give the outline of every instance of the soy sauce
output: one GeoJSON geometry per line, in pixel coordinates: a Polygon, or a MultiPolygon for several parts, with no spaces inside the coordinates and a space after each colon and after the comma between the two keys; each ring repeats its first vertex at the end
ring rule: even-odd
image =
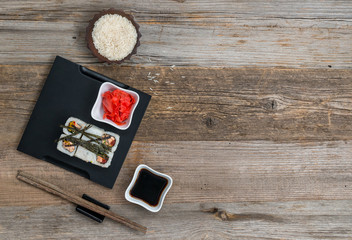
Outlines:
{"type": "Polygon", "coordinates": [[[168,183],[168,181],[166,178],[156,175],[148,170],[146,169],[141,169],[139,172],[137,179],[133,187],[130,192],[130,195],[143,201],[152,206],[157,206],[159,202],[162,193],[168,183]]]}

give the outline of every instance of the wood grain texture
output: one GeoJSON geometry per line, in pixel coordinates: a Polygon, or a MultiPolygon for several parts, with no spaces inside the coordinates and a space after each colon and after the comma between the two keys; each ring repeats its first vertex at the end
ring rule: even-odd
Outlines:
{"type": "Polygon", "coordinates": [[[21,182],[16,179],[17,170],[20,169],[48,181],[55,183],[65,189],[80,195],[84,193],[94,197],[101,197],[101,200],[109,204],[120,204],[125,203],[124,194],[136,168],[139,164],[143,163],[159,171],[170,175],[174,181],[173,185],[165,200],[166,203],[176,203],[189,202],[193,203],[210,202],[267,201],[318,200],[330,199],[331,200],[352,199],[352,163],[350,158],[352,154],[352,141],[345,142],[297,143],[276,143],[264,141],[236,142],[203,141],[135,142],[133,144],[112,190],[105,188],[79,176],[47,163],[20,153],[15,150],[13,145],[1,148],[0,198],[0,206],[39,206],[64,203],[64,201],[21,182]]]}
{"type": "Polygon", "coordinates": [[[309,0],[247,1],[173,0],[119,1],[47,0],[16,1],[2,0],[0,11],[0,239],[238,239],[351,239],[352,233],[352,60],[352,0],[309,0]],[[16,148],[56,54],[60,55],[148,93],[153,97],[114,187],[110,190],[60,168],[18,152],[16,148]],[[133,14],[141,27],[142,39],[137,54],[120,66],[100,65],[85,46],[85,29],[90,18],[101,10],[112,7],[122,9],[133,14]],[[15,177],[19,168],[59,185],[79,195],[86,193],[111,206],[113,211],[149,227],[145,237],[107,219],[103,224],[98,224],[75,212],[74,207],[63,200],[20,182],[15,177]],[[167,196],[162,211],[154,214],[126,201],[124,194],[135,169],[141,162],[173,177],[174,184],[167,196]],[[214,214],[201,211],[214,207],[220,208],[219,216],[233,216],[234,220],[220,221],[214,214]]]}
{"type": "Polygon", "coordinates": [[[99,224],[75,212],[73,205],[33,207],[12,207],[0,208],[0,214],[6,218],[0,217],[0,238],[5,240],[10,239],[120,239],[246,239],[285,239],[292,240],[303,239],[307,240],[324,239],[351,239],[352,233],[352,201],[298,201],[294,202],[282,202],[250,203],[246,202],[232,203],[196,203],[166,204],[159,213],[150,213],[138,206],[130,204],[112,206],[112,210],[144,224],[149,227],[146,235],[139,235],[126,228],[106,219],[103,224],[99,224]],[[216,206],[229,212],[251,217],[239,218],[235,221],[220,221],[210,214],[202,212],[202,209],[216,206]]]}
{"type": "MultiPolygon", "coordinates": [[[[185,141],[190,140],[195,141],[212,140],[227,141],[240,140],[297,141],[325,141],[352,140],[352,70],[338,70],[251,69],[217,68],[151,67],[133,67],[95,66],[87,65],[92,69],[146,92],[152,95],[152,99],[135,140],[146,141],[185,141]]],[[[0,113],[3,117],[0,121],[0,133],[3,142],[19,142],[22,131],[25,127],[50,67],[33,65],[27,66],[1,65],[0,70],[0,76],[7,76],[1,80],[0,113]]]]}
{"type": "Polygon", "coordinates": [[[84,36],[88,20],[101,10],[113,7],[123,9],[133,14],[141,27],[142,39],[137,55],[124,65],[168,65],[187,66],[192,65],[218,67],[226,66],[237,67],[280,67],[303,68],[351,68],[352,42],[352,2],[347,0],[343,1],[296,0],[264,1],[260,0],[250,1],[219,1],[201,0],[171,1],[167,0],[159,1],[85,1],[81,0],[73,1],[56,0],[44,1],[31,0],[33,1],[2,1],[0,11],[0,64],[48,63],[57,53],[80,63],[96,63],[97,59],[92,56],[86,47],[84,36]]]}

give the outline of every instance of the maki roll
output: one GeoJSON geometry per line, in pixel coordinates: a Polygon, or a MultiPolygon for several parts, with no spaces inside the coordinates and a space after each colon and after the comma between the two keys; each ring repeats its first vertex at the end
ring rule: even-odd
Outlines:
{"type": "Polygon", "coordinates": [[[119,143],[120,137],[117,133],[109,132],[90,124],[88,124],[77,118],[71,117],[66,120],[65,125],[60,125],[63,129],[64,134],[61,135],[58,142],[57,147],[58,150],[70,156],[74,156],[86,162],[88,162],[101,167],[106,168],[110,166],[114,153],[116,150],[119,143]]]}
{"type": "Polygon", "coordinates": [[[119,143],[120,137],[120,136],[114,133],[110,132],[104,132],[102,135],[102,143],[107,146],[110,147],[112,152],[116,152],[115,151],[119,143]]]}
{"type": "Polygon", "coordinates": [[[57,148],[59,151],[64,153],[72,157],[75,153],[77,149],[77,145],[76,145],[72,142],[64,138],[68,136],[64,134],[62,134],[59,139],[60,139],[57,144],[57,148]]]}
{"type": "Polygon", "coordinates": [[[100,156],[101,155],[96,156],[95,163],[92,164],[94,164],[102,167],[105,168],[109,167],[111,164],[112,159],[113,157],[113,153],[110,152],[110,153],[100,156]]]}
{"type": "MultiPolygon", "coordinates": [[[[65,124],[65,128],[63,128],[63,132],[67,135],[69,135],[73,134],[76,130],[81,130],[85,128],[87,124],[83,121],[79,119],[74,117],[69,117],[71,118],[68,118],[65,124]]],[[[80,137],[81,137],[81,134],[78,134],[75,136],[80,137]]]]}

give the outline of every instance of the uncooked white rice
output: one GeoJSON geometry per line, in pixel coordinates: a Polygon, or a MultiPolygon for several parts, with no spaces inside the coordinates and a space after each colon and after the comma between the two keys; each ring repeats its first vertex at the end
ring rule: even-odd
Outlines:
{"type": "Polygon", "coordinates": [[[121,60],[131,53],[137,41],[137,32],[134,26],[128,19],[117,14],[105,14],[95,22],[94,27],[92,33],[93,42],[95,47],[101,55],[112,61],[116,61],[121,60]]]}

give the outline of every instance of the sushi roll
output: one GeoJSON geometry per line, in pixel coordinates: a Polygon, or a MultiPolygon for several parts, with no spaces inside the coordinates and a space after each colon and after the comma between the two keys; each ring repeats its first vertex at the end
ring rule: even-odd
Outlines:
{"type": "Polygon", "coordinates": [[[109,147],[111,147],[111,152],[115,152],[116,149],[119,143],[120,137],[118,134],[110,132],[104,132],[102,135],[102,143],[108,146],[109,147]]]}
{"type": "MultiPolygon", "coordinates": [[[[87,124],[83,121],[79,119],[74,117],[69,117],[71,118],[68,118],[65,124],[65,126],[79,130],[82,130],[87,124]]],[[[67,135],[70,135],[74,133],[74,131],[66,128],[63,128],[63,132],[67,135]]],[[[80,137],[81,135],[82,134],[77,134],[76,137],[80,137]]]]}
{"type": "Polygon", "coordinates": [[[94,153],[81,146],[79,146],[74,156],[81,159],[82,160],[104,168],[106,168],[110,166],[113,155],[111,152],[102,156],[103,155],[97,155],[94,153]]]}
{"type": "Polygon", "coordinates": [[[72,142],[62,138],[66,137],[68,135],[62,134],[59,139],[60,139],[57,144],[57,148],[59,151],[64,153],[72,157],[75,153],[77,149],[77,146],[72,143],[72,142]]]}
{"type": "Polygon", "coordinates": [[[91,162],[94,164],[104,168],[108,168],[111,164],[111,162],[113,157],[113,153],[111,152],[107,154],[104,155],[106,156],[96,156],[95,162],[91,162]]]}
{"type": "Polygon", "coordinates": [[[106,168],[110,166],[115,151],[119,143],[120,137],[117,133],[109,132],[90,124],[88,124],[77,118],[71,117],[66,120],[65,126],[61,126],[63,129],[64,134],[61,135],[57,145],[57,149],[62,152],[70,156],[74,156],[86,162],[88,162],[101,167],[106,168]],[[77,132],[78,130],[82,130],[78,133],[77,132]]]}

